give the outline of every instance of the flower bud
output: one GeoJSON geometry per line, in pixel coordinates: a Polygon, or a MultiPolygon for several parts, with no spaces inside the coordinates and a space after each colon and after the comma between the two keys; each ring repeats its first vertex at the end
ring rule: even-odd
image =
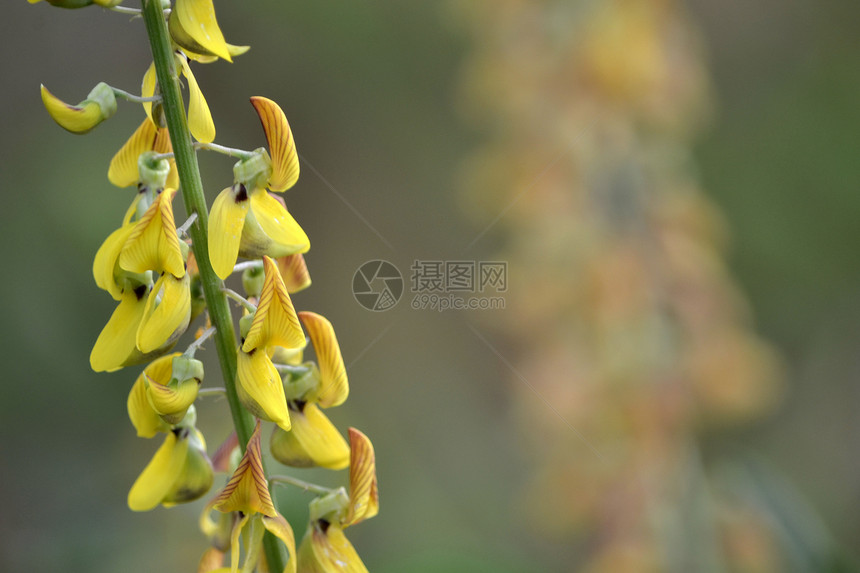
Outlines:
{"type": "Polygon", "coordinates": [[[116,99],[112,88],[104,83],[99,83],[90,93],[85,100],[76,106],[69,105],[50,93],[44,85],[40,86],[43,103],[51,116],[61,127],[73,133],[81,134],[86,133],[100,123],[114,114],[116,110],[116,99]]]}
{"type": "Polygon", "coordinates": [[[245,270],[242,275],[242,281],[243,287],[247,296],[252,297],[259,298],[262,290],[265,277],[265,275],[262,267],[253,267],[245,270]]]}
{"type": "Polygon", "coordinates": [[[167,159],[159,159],[154,151],[148,151],[140,154],[138,158],[139,183],[149,189],[164,189],[166,185],[167,180],[171,167],[167,159]]]}

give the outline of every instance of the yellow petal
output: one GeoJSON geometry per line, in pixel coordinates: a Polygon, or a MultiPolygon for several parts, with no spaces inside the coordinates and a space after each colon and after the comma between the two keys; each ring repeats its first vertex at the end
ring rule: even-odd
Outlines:
{"type": "Polygon", "coordinates": [[[226,279],[232,272],[237,259],[246,215],[249,208],[248,194],[242,186],[235,188],[231,187],[223,190],[217,197],[213,204],[210,215],[209,224],[208,244],[209,254],[214,271],[222,279],[226,279]]]}
{"type": "Polygon", "coordinates": [[[121,300],[108,322],[100,334],[92,350],[90,357],[90,363],[93,370],[97,372],[117,370],[130,363],[138,353],[135,343],[137,330],[145,309],[148,287],[142,286],[137,289],[123,292],[121,300]]]}
{"type": "Polygon", "coordinates": [[[321,407],[326,408],[340,405],[347,399],[349,391],[347,376],[340,349],[331,323],[324,317],[315,313],[305,311],[298,314],[307,332],[315,351],[320,371],[320,382],[318,390],[308,398],[318,403],[321,407]]]}
{"type": "Polygon", "coordinates": [[[186,274],[183,254],[180,248],[172,208],[172,200],[177,190],[165,189],[157,198],[137,223],[120,254],[119,263],[123,269],[137,273],[142,273],[151,270],[159,273],[167,271],[177,278],[182,278],[186,274]]]}
{"type": "Polygon", "coordinates": [[[232,63],[231,53],[217,22],[212,0],[175,0],[174,11],[184,31],[205,49],[232,63]]]}
{"type": "Polygon", "coordinates": [[[144,353],[148,353],[178,339],[188,326],[191,312],[190,277],[187,273],[183,278],[179,279],[168,273],[164,273],[157,281],[147,300],[146,305],[136,337],[136,343],[139,350],[144,353]]]}
{"type": "Polygon", "coordinates": [[[254,513],[261,513],[273,518],[277,513],[272,502],[262,464],[260,440],[260,423],[258,419],[254,432],[248,442],[245,453],[228,483],[215,499],[213,507],[222,512],[241,511],[248,516],[254,513]]]}
{"type": "Polygon", "coordinates": [[[278,198],[263,190],[258,190],[251,193],[250,202],[251,215],[263,234],[253,233],[254,227],[251,221],[247,222],[244,230],[241,253],[245,256],[251,257],[265,255],[273,257],[279,257],[309,251],[310,243],[306,234],[278,198]]]}
{"type": "Polygon", "coordinates": [[[379,506],[374,447],[366,435],[354,428],[349,428],[350,446],[350,501],[347,516],[343,523],[344,527],[355,524],[378,514],[379,506]]]}
{"type": "Polygon", "coordinates": [[[166,432],[171,428],[153,409],[147,396],[146,377],[158,384],[169,384],[172,372],[172,362],[174,357],[180,353],[173,353],[157,359],[148,365],[136,380],[129,395],[127,402],[128,413],[132,423],[136,429],[138,437],[151,438],[159,432],[166,432]]]}
{"type": "Polygon", "coordinates": [[[308,528],[298,551],[298,570],[304,573],[367,573],[367,570],[351,544],[344,535],[342,529],[337,525],[320,520],[311,524],[308,528]]]}
{"type": "Polygon", "coordinates": [[[280,271],[286,287],[289,293],[292,294],[303,290],[311,285],[311,278],[303,254],[298,253],[278,258],[277,257],[276,262],[280,271]]]}
{"type": "Polygon", "coordinates": [[[201,433],[195,428],[179,428],[179,439],[188,442],[187,453],[181,471],[170,489],[161,502],[165,507],[170,507],[180,503],[184,503],[198,499],[208,492],[212,485],[214,478],[213,468],[205,449],[205,442],[201,433]]]}
{"type": "Polygon", "coordinates": [[[290,127],[285,115],[279,106],[273,101],[264,97],[256,96],[250,98],[251,102],[260,118],[268,143],[273,169],[268,186],[271,191],[282,192],[293,186],[299,178],[300,166],[295,143],[290,127]]]}
{"type": "Polygon", "coordinates": [[[293,348],[304,347],[305,339],[288,293],[276,265],[270,257],[264,257],[265,280],[256,312],[251,326],[242,348],[246,353],[256,348],[263,348],[271,346],[282,346],[286,348],[293,348]]]}
{"type": "MultiPolygon", "coordinates": [[[[173,149],[167,128],[158,128],[153,147],[153,151],[160,154],[166,154],[173,153],[173,149]]],[[[171,157],[167,159],[170,166],[170,171],[164,187],[166,188],[178,189],[180,184],[175,159],[171,157]]]]}
{"type": "Polygon", "coordinates": [[[171,424],[177,424],[182,421],[191,405],[195,400],[198,394],[199,382],[194,379],[188,379],[178,382],[176,388],[156,383],[144,375],[146,382],[147,397],[152,410],[161,418],[171,424]]]}
{"type": "Polygon", "coordinates": [[[254,349],[249,353],[239,350],[237,360],[237,371],[238,377],[237,394],[244,406],[256,416],[268,421],[272,421],[285,430],[290,430],[291,423],[282,382],[280,375],[274,366],[265,349],[254,349]]]}
{"type": "Polygon", "coordinates": [[[134,511],[149,511],[161,503],[173,487],[183,469],[189,445],[187,439],[179,439],[176,432],[169,432],[164,442],[155,455],[134,483],[128,495],[128,504],[130,509],[134,511]]]}
{"type": "Polygon", "coordinates": [[[41,89],[42,101],[49,114],[63,128],[73,133],[82,134],[90,131],[104,119],[101,107],[95,101],[87,101],[79,106],[69,105],[52,94],[42,84],[41,89]]]}
{"type": "Polygon", "coordinates": [[[294,467],[312,467],[317,466],[335,470],[345,468],[350,462],[350,447],[337,429],[315,404],[309,402],[291,409],[291,430],[287,432],[275,427],[271,441],[271,450],[273,457],[283,464],[294,467]]]}
{"type": "MultiPolygon", "coordinates": [[[[156,72],[154,62],[150,64],[142,79],[141,93],[142,97],[147,98],[153,97],[157,83],[156,72]]],[[[154,126],[158,127],[155,122],[152,116],[152,102],[144,102],[142,105],[147,116],[154,126]]]]}
{"type": "MultiPolygon", "coordinates": [[[[278,514],[273,517],[264,516],[262,519],[265,528],[276,537],[282,541],[287,548],[288,552],[288,560],[282,573],[296,573],[297,569],[297,555],[295,537],[293,530],[288,521],[282,515],[278,514]]],[[[270,573],[276,573],[270,569],[270,573]]]]}
{"type": "Polygon", "coordinates": [[[108,177],[111,183],[119,187],[127,187],[138,184],[139,180],[138,158],[142,153],[153,150],[157,132],[156,128],[150,120],[145,119],[142,123],[111,160],[108,173],[108,177]]]}
{"type": "Polygon", "coordinates": [[[191,134],[199,141],[205,143],[211,143],[215,138],[215,126],[207,103],[203,95],[186,59],[182,57],[177,58],[180,63],[183,74],[188,81],[189,98],[188,111],[188,124],[191,134]]]}
{"type": "Polygon", "coordinates": [[[117,279],[117,271],[121,271],[117,265],[120,254],[128,238],[136,226],[132,224],[126,224],[109,235],[97,252],[93,264],[93,276],[98,287],[109,292],[115,300],[121,300],[122,296],[123,286],[117,279]]]}

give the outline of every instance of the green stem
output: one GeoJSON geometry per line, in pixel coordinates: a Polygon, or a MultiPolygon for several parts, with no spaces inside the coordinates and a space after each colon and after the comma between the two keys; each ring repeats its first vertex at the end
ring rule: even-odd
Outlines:
{"type": "Polygon", "coordinates": [[[323,495],[327,495],[337,490],[308,482],[286,475],[274,475],[269,478],[269,482],[274,485],[281,484],[286,484],[295,486],[302,489],[307,492],[311,492],[323,495]]]}
{"type": "MultiPolygon", "coordinates": [[[[223,283],[213,270],[208,254],[208,214],[199,167],[189,131],[170,39],[160,0],[142,0],[144,21],[152,52],[158,83],[161,89],[164,114],[175,156],[183,199],[188,216],[195,212],[198,218],[188,231],[193,241],[192,247],[198,266],[206,303],[213,326],[217,329],[215,340],[225,386],[226,394],[240,446],[243,452],[254,429],[254,419],[240,404],[236,390],[237,350],[238,345],[228,302],[222,290],[223,283]]],[[[283,560],[277,541],[273,536],[267,534],[264,541],[269,570],[282,571],[284,567],[283,560]]]]}

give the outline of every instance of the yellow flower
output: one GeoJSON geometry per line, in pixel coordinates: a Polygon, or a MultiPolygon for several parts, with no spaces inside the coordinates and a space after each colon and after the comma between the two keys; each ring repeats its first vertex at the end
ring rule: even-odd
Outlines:
{"type": "Polygon", "coordinates": [[[213,479],[213,470],[205,449],[205,441],[199,431],[194,428],[180,427],[168,433],[163,444],[132,486],[128,496],[128,506],[134,511],[148,511],[161,504],[167,507],[199,498],[210,489],[213,479]]]}
{"type": "Polygon", "coordinates": [[[343,528],[373,517],[378,511],[378,495],[373,447],[368,438],[358,430],[350,427],[350,495],[348,500],[343,499],[343,489],[311,502],[310,513],[311,521],[298,551],[298,568],[303,573],[340,573],[344,572],[359,573],[368,571],[353,547],[343,533],[343,528]]]}
{"type": "Polygon", "coordinates": [[[152,438],[156,433],[169,431],[171,426],[182,422],[196,398],[203,375],[202,362],[174,353],[157,359],[148,365],[134,383],[127,402],[128,413],[139,437],[152,438]]]}
{"type": "Polygon", "coordinates": [[[216,20],[213,4],[211,0],[176,0],[175,4],[168,21],[169,30],[172,38],[185,52],[189,57],[203,63],[214,61],[219,57],[231,62],[233,57],[244,53],[250,48],[246,46],[233,46],[226,42],[216,20]]]}
{"type": "Polygon", "coordinates": [[[295,467],[310,467],[317,466],[336,470],[344,468],[349,464],[350,451],[346,441],[332,423],[322,412],[317,405],[311,402],[289,402],[290,409],[291,431],[285,431],[277,427],[273,431],[270,447],[272,454],[282,464],[295,467]]]}
{"type": "Polygon", "coordinates": [[[293,187],[299,176],[299,160],[291,130],[283,111],[270,99],[254,96],[251,101],[261,120],[269,147],[269,152],[263,149],[258,150],[251,157],[237,163],[234,169],[236,184],[223,190],[215,200],[210,214],[209,251],[216,274],[223,279],[229,276],[239,255],[251,258],[263,256],[280,257],[307,252],[311,246],[307,236],[289,213],[282,200],[266,192],[266,188],[279,193],[293,187]]]}
{"type": "MultiPolygon", "coordinates": [[[[166,128],[156,128],[152,121],[145,119],[140,126],[115,155],[110,162],[108,177],[111,183],[119,187],[127,187],[138,184],[140,180],[138,162],[142,154],[149,151],[153,151],[159,154],[172,153],[172,146],[166,128]]],[[[167,160],[170,167],[170,171],[164,187],[176,189],[179,185],[178,174],[175,164],[175,160],[171,157],[167,160]]]]}
{"type": "Polygon", "coordinates": [[[169,349],[187,328],[191,316],[190,276],[185,269],[184,256],[176,231],[171,204],[175,191],[168,189],[161,193],[137,222],[130,222],[140,199],[136,199],[124,218],[122,227],[110,235],[96,255],[93,272],[97,284],[120,302],[94,345],[90,358],[92,368],[96,371],[112,371],[128,365],[142,362],[169,349]],[[153,272],[161,274],[153,285],[153,272]]]}
{"type": "Polygon", "coordinates": [[[97,125],[114,114],[117,106],[113,89],[105,83],[99,83],[89,94],[85,100],[75,106],[66,103],[50,93],[44,85],[41,86],[41,94],[43,103],[52,118],[62,127],[70,132],[80,134],[87,133],[97,125]]]}
{"type": "Polygon", "coordinates": [[[241,531],[250,522],[252,531],[246,553],[246,562],[243,570],[253,570],[261,551],[263,529],[259,528],[259,524],[280,539],[287,547],[289,554],[289,560],[283,572],[296,572],[296,554],[294,534],[289,524],[277,511],[273,505],[262,463],[260,439],[260,424],[259,419],[241,461],[225,487],[207,507],[201,524],[204,530],[214,531],[213,524],[208,524],[208,514],[211,508],[224,513],[240,512],[241,518],[233,527],[231,538],[231,566],[230,570],[234,573],[238,571],[240,552],[239,547],[241,531]]]}

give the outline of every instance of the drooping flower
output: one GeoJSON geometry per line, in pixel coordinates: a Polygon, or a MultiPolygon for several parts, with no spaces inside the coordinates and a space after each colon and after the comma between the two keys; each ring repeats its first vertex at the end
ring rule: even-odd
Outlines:
{"type": "Polygon", "coordinates": [[[173,505],[198,499],[210,489],[214,478],[212,466],[206,453],[205,442],[201,433],[193,427],[178,427],[168,433],[162,445],[132,486],[128,496],[128,506],[134,511],[149,511],[160,504],[169,507],[173,505]]]}
{"type": "Polygon", "coordinates": [[[259,419],[246,447],[245,453],[224,489],[211,501],[205,510],[201,524],[204,531],[214,532],[216,525],[209,518],[210,509],[214,509],[224,513],[237,513],[242,517],[233,524],[231,536],[231,572],[238,572],[240,553],[240,542],[242,530],[250,523],[251,531],[250,539],[246,549],[246,560],[243,570],[252,571],[261,554],[262,536],[265,530],[269,531],[284,543],[289,553],[285,572],[296,572],[296,547],[294,534],[288,522],[277,511],[272,501],[262,463],[260,440],[260,424],[259,419]]]}
{"type": "Polygon", "coordinates": [[[202,363],[195,359],[175,353],[158,358],[148,365],[134,383],[128,398],[127,405],[129,416],[137,431],[139,437],[152,438],[156,433],[169,431],[172,425],[180,423],[186,415],[196,398],[203,375],[202,363]]]}
{"type": "Polygon", "coordinates": [[[310,524],[298,550],[298,569],[303,573],[334,573],[338,572],[363,573],[367,570],[354,548],[342,532],[344,528],[375,516],[378,511],[378,495],[374,451],[371,443],[365,435],[354,428],[350,428],[350,496],[345,500],[341,490],[315,500],[310,505],[310,524]]]}
{"type": "Polygon", "coordinates": [[[117,106],[113,89],[103,82],[96,85],[88,95],[86,99],[77,105],[71,105],[64,102],[49,92],[45,86],[41,85],[41,93],[43,104],[53,119],[62,127],[68,131],[78,134],[83,134],[88,132],[100,123],[113,115],[116,111],[117,106]]]}
{"type": "Polygon", "coordinates": [[[112,371],[128,365],[142,362],[169,349],[188,326],[191,316],[190,278],[185,269],[185,256],[176,232],[171,203],[175,190],[168,189],[160,193],[137,222],[129,222],[140,200],[136,199],[124,218],[123,226],[109,236],[96,255],[93,271],[97,284],[112,294],[120,303],[97,339],[90,356],[91,366],[96,371],[112,371]],[[158,277],[153,284],[153,274],[158,277]]]}
{"type": "Polygon", "coordinates": [[[223,279],[231,273],[238,256],[254,258],[264,255],[279,257],[308,252],[310,245],[307,236],[289,213],[282,201],[265,190],[281,192],[293,186],[299,177],[299,160],[291,130],[283,112],[274,102],[266,98],[254,97],[251,101],[261,120],[270,150],[259,149],[250,157],[238,162],[234,168],[235,185],[222,190],[212,206],[209,239],[209,251],[216,274],[223,279]]]}
{"type": "Polygon", "coordinates": [[[203,63],[214,61],[219,57],[231,62],[233,57],[244,53],[250,48],[246,46],[235,46],[227,43],[217,22],[213,4],[211,0],[176,0],[168,21],[169,30],[172,38],[183,50],[189,57],[203,63]]]}
{"type": "Polygon", "coordinates": [[[290,419],[281,377],[270,358],[278,347],[297,348],[304,347],[305,339],[288,293],[275,263],[268,257],[263,257],[265,277],[258,305],[249,329],[239,350],[237,361],[238,395],[244,406],[257,416],[274,422],[285,431],[290,430],[290,419]]]}
{"type": "Polygon", "coordinates": [[[295,467],[319,466],[334,469],[346,468],[349,458],[349,449],[345,440],[320,408],[334,407],[343,403],[348,395],[348,383],[345,368],[333,327],[327,319],[315,313],[305,311],[298,314],[314,348],[319,366],[310,361],[306,363],[285,381],[289,388],[289,409],[293,428],[288,432],[275,427],[271,442],[271,451],[274,457],[283,464],[295,467]]]}

